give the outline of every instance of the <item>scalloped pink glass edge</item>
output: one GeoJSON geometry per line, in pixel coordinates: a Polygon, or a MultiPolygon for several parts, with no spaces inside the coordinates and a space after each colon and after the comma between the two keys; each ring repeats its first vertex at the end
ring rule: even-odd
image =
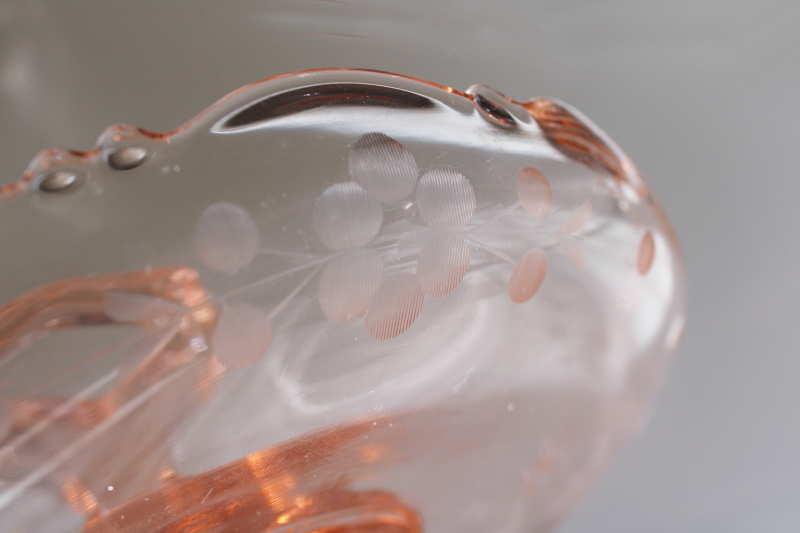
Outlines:
{"type": "MultiPolygon", "coordinates": [[[[642,196],[648,196],[647,186],[634,164],[616,144],[606,134],[584,115],[567,104],[554,99],[541,97],[531,99],[526,102],[519,102],[497,93],[509,103],[523,107],[536,121],[549,141],[566,156],[577,159],[586,164],[606,170],[619,180],[628,182],[642,196]]],[[[380,74],[424,84],[463,97],[475,103],[475,96],[463,91],[410,76],[372,69],[326,68],[285,73],[269,77],[246,85],[224,96],[178,128],[162,133],[154,132],[138,127],[132,127],[147,138],[169,142],[171,137],[188,129],[235,97],[248,91],[279,79],[305,74],[336,72],[358,72],[380,74]]],[[[0,201],[12,199],[24,191],[26,186],[33,180],[35,173],[29,166],[21,179],[0,187],[0,201]]],[[[70,149],[48,148],[38,153],[32,161],[50,156],[59,152],[67,154],[75,158],[89,162],[101,152],[102,148],[96,144],[92,149],[84,151],[70,149]]]]}

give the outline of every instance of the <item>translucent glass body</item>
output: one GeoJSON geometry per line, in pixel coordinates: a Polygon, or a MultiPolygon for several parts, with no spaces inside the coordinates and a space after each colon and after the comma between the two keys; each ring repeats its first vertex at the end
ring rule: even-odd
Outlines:
{"type": "Polygon", "coordinates": [[[262,531],[381,530],[445,532],[543,531],[564,513],[640,421],[683,327],[681,264],[669,224],[636,169],[616,145],[581,114],[562,103],[541,99],[516,104],[490,88],[473,85],[466,93],[398,75],[356,70],[322,70],[283,75],[236,91],[175,132],[157,135],[128,126],[109,127],[91,152],[43,151],[22,180],[0,190],[0,244],[4,252],[0,335],[0,522],[2,531],[262,531]]]}

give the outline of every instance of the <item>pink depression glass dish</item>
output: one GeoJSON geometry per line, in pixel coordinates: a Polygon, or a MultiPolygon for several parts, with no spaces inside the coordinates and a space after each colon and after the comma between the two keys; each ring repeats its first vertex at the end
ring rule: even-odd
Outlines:
{"type": "Polygon", "coordinates": [[[602,131],[572,107],[546,97],[518,103],[483,85],[464,92],[400,75],[371,71],[332,69],[285,74],[246,87],[228,96],[176,131],[160,135],[125,125],[110,126],[90,152],[49,149],[35,157],[22,180],[0,188],[0,245],[3,251],[0,320],[0,531],[126,533],[206,532],[469,533],[546,531],[567,511],[643,418],[683,330],[683,270],[670,224],[632,162],[602,131]]]}

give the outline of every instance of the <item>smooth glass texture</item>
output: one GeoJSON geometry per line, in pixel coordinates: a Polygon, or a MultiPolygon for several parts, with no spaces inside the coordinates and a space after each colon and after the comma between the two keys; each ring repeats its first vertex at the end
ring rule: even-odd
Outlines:
{"type": "Polygon", "coordinates": [[[542,98],[518,104],[487,86],[474,85],[465,92],[398,75],[372,71],[329,69],[281,75],[246,87],[226,97],[177,131],[158,135],[126,125],[111,126],[88,153],[51,149],[36,156],[23,179],[0,189],[0,247],[6,255],[0,271],[0,488],[0,530],[53,532],[416,531],[466,533],[544,531],[565,513],[643,418],[683,327],[683,271],[671,226],[630,159],[588,119],[564,103],[542,98]]]}

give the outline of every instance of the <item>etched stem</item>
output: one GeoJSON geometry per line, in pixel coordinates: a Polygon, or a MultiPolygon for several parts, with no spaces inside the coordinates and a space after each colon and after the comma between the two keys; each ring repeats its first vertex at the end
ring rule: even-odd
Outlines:
{"type": "Polygon", "coordinates": [[[464,238],[476,246],[485,250],[508,262],[513,265],[516,265],[517,261],[505,254],[495,249],[476,240],[469,236],[464,238]]]}
{"type": "Polygon", "coordinates": [[[292,298],[298,294],[319,271],[323,265],[320,264],[290,293],[267,315],[267,320],[271,320],[290,302],[292,298]]]}
{"type": "Polygon", "coordinates": [[[521,205],[521,201],[518,201],[513,204],[500,213],[494,217],[467,231],[466,234],[470,235],[476,232],[482,228],[497,221],[511,213],[521,205]]]}

